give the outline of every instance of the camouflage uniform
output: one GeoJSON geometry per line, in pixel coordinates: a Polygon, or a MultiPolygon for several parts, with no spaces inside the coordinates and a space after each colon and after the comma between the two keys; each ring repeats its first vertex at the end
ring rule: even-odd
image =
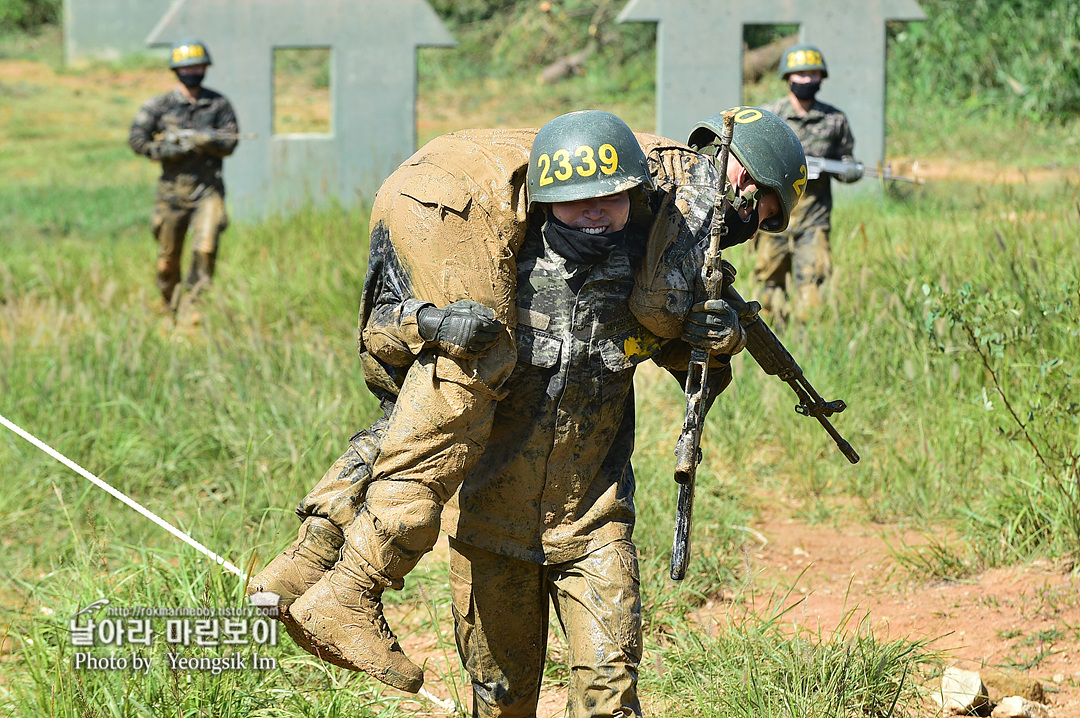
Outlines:
{"type": "MultiPolygon", "coordinates": [[[[432,141],[383,185],[373,211],[369,268],[360,317],[360,350],[369,387],[382,399],[396,401],[388,422],[360,439],[380,443],[375,461],[359,465],[357,441],[298,508],[301,515],[321,515],[342,523],[349,546],[383,585],[395,587],[433,545],[441,525],[451,538],[451,583],[459,653],[473,680],[475,716],[534,716],[545,657],[549,604],[553,601],[571,650],[570,715],[639,715],[636,680],[641,653],[641,612],[636,551],[631,541],[635,517],[633,368],[650,357],[683,380],[690,348],[677,338],[699,285],[700,240],[707,227],[717,177],[710,163],[683,146],[651,136],[639,136],[661,191],[649,195],[632,214],[627,243],[598,265],[577,266],[554,253],[542,235],[543,212],[525,215],[522,186],[533,131],[464,132],[432,141]],[[483,300],[509,328],[504,338],[480,358],[464,361],[425,348],[416,328],[416,312],[427,303],[443,306],[465,297],[483,300]]],[[[711,375],[715,397],[730,380],[729,364],[719,363],[711,375]]]]}
{"type": "MultiPolygon", "coordinates": [[[[764,286],[759,300],[766,309],[781,310],[784,304],[787,276],[790,271],[801,301],[813,305],[821,302],[820,291],[831,275],[830,217],[833,204],[830,175],[823,173],[816,179],[807,181],[804,194],[792,213],[787,230],[776,234],[760,232],[756,240],[758,253],[754,276],[764,286]]],[[[806,155],[853,162],[854,139],[846,116],[838,108],[816,100],[807,115],[800,117],[788,97],[763,107],[783,118],[795,132],[802,144],[806,155]]]]}
{"type": "Polygon", "coordinates": [[[222,158],[232,154],[237,144],[235,139],[215,140],[208,145],[175,158],[162,158],[162,141],[154,138],[169,129],[215,130],[235,134],[239,131],[233,107],[225,97],[209,89],[200,88],[196,103],[190,103],[178,88],[145,102],[130,127],[129,144],[136,153],[162,163],[162,174],[159,180],[152,218],[152,231],[158,242],[156,281],[166,303],[173,301],[174,290],[180,282],[182,253],[185,236],[190,226],[193,233],[193,256],[185,286],[190,289],[208,284],[213,276],[220,235],[228,224],[224,203],[225,190],[222,177],[222,158]]]}

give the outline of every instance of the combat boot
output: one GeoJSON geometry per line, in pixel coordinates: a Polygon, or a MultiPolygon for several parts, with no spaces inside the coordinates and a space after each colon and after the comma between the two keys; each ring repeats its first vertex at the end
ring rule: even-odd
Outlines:
{"type": "Polygon", "coordinates": [[[285,624],[291,637],[306,651],[337,666],[365,673],[393,687],[412,693],[418,692],[423,684],[423,670],[407,658],[385,619],[381,599],[385,587],[367,573],[358,554],[346,544],[341,560],[291,606],[285,624]]]}
{"type": "Polygon", "coordinates": [[[258,574],[251,581],[248,588],[249,595],[258,592],[271,592],[280,596],[279,609],[286,609],[337,563],[344,540],[343,532],[327,519],[317,516],[309,516],[300,527],[297,540],[287,549],[276,557],[258,574]]]}

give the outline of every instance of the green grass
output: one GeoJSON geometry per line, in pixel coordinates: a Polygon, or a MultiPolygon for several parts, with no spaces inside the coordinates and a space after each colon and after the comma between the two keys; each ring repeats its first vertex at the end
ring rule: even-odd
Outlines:
{"type": "MultiPolygon", "coordinates": [[[[851,467],[816,423],[793,413],[794,396],[784,384],[762,374],[745,353],[735,359],[735,382],[714,408],[706,426],[690,576],[680,585],[666,579],[676,492],[669,472],[684,402],[679,387],[660,373],[640,375],[637,526],[648,631],[642,685],[650,713],[668,715],[886,715],[915,705],[913,686],[929,654],[925,645],[881,638],[846,623],[827,636],[792,634],[779,612],[703,632],[688,616],[708,598],[737,595],[754,580],[742,568],[745,532],[763,495],[789,495],[815,520],[864,519],[924,530],[950,527],[950,541],[900,555],[917,577],[955,578],[957,572],[1040,557],[1074,557],[1080,536],[1073,509],[1080,440],[1075,406],[1051,398],[1077,395],[1078,187],[1061,180],[1042,185],[932,184],[907,193],[845,194],[834,216],[835,285],[823,312],[780,334],[820,393],[851,407],[833,422],[864,458],[851,467]]],[[[94,65],[0,87],[0,412],[238,564],[260,566],[290,541],[297,524],[291,508],[376,412],[355,357],[355,322],[365,263],[366,208],[331,207],[257,225],[235,224],[224,237],[217,281],[198,327],[177,328],[151,315],[154,246],[147,227],[155,170],[124,147],[126,128],[142,96],[101,79],[112,69],[94,65]]],[[[0,627],[15,647],[0,659],[0,713],[22,716],[202,714],[283,716],[392,715],[423,710],[366,678],[320,665],[284,638],[276,649],[277,671],[216,676],[168,671],[161,659],[149,675],[73,671],[67,618],[98,597],[127,606],[239,606],[243,588],[224,572],[14,435],[3,430],[0,443],[0,538],[6,558],[0,583],[0,627]]],[[[614,110],[645,130],[652,123],[651,57],[632,59],[620,73],[587,73],[556,86],[536,87],[532,73],[478,78],[422,55],[421,99],[446,108],[425,131],[430,135],[467,124],[533,124],[589,101],[614,110]]],[[[929,111],[913,125],[896,102],[890,106],[890,152],[1030,166],[1071,162],[1076,137],[1071,127],[929,111]]],[[[430,560],[393,600],[410,617],[406,632],[424,635],[450,623],[444,565],[430,560]]],[[[743,295],[753,296],[751,254],[744,247],[730,252],[743,295]]],[[[440,668],[460,696],[462,680],[451,645],[444,643],[440,668]]],[[[554,654],[548,675],[562,681],[567,671],[554,654]]],[[[765,100],[778,88],[767,83],[747,93],[765,100]]],[[[0,55],[29,51],[0,42],[0,55]]]]}

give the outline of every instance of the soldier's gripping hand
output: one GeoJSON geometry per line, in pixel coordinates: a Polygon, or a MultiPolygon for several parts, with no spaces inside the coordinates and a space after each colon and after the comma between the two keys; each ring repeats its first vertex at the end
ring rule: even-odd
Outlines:
{"type": "Polygon", "coordinates": [[[496,319],[493,309],[471,300],[459,300],[442,309],[431,306],[424,307],[417,314],[418,330],[421,338],[455,358],[468,359],[476,356],[492,346],[504,329],[504,325],[496,319]]]}
{"type": "Polygon", "coordinates": [[[851,183],[857,181],[862,178],[864,171],[862,166],[856,163],[852,163],[844,168],[845,169],[836,176],[844,183],[851,183]]]}
{"type": "Polygon", "coordinates": [[[195,150],[203,150],[214,143],[217,140],[212,132],[201,131],[193,134],[190,141],[192,146],[195,150]]]}
{"type": "Polygon", "coordinates": [[[152,150],[151,157],[162,162],[176,160],[186,155],[191,151],[177,142],[161,141],[152,150]]]}
{"type": "Polygon", "coordinates": [[[729,303],[722,299],[715,299],[694,305],[684,324],[682,337],[684,341],[711,354],[735,355],[745,347],[746,336],[737,312],[729,303]]]}

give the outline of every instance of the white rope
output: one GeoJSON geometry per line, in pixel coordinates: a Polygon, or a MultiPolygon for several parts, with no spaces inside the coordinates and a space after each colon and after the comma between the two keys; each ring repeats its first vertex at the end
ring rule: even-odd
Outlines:
{"type": "MultiPolygon", "coordinates": [[[[129,497],[58,452],[4,417],[0,414],[0,423],[53,458],[60,462],[174,535],[246,582],[249,578],[241,569],[203,545],[189,535],[173,526],[129,497]]],[[[444,701],[422,687],[419,694],[451,715],[457,715],[457,705],[452,701],[444,701]]]]}
{"type": "Polygon", "coordinates": [[[212,551],[181,530],[175,527],[118,490],[61,454],[49,446],[0,415],[0,423],[30,443],[110,494],[217,563],[247,583],[248,577],[242,570],[226,559],[212,551]]]}

